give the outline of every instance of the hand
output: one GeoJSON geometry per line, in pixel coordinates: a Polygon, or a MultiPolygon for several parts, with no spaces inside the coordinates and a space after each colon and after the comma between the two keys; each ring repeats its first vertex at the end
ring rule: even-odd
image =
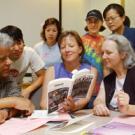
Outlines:
{"type": "Polygon", "coordinates": [[[5,109],[1,110],[0,111],[0,124],[6,122],[4,121],[8,118],[8,114],[7,110],[3,110],[5,109]]]}
{"type": "Polygon", "coordinates": [[[30,100],[25,98],[17,97],[16,96],[15,104],[14,108],[20,110],[24,111],[27,113],[24,115],[29,115],[33,112],[34,108],[34,106],[30,100]]]}
{"type": "Polygon", "coordinates": [[[26,98],[29,98],[30,96],[30,94],[28,90],[24,89],[21,91],[21,95],[26,98]]]}
{"type": "Polygon", "coordinates": [[[76,106],[74,101],[72,97],[70,96],[69,96],[65,99],[65,103],[64,101],[63,103],[59,105],[59,111],[61,112],[65,112],[69,111],[73,112],[75,110],[76,106]]]}
{"type": "Polygon", "coordinates": [[[129,95],[123,91],[120,91],[117,95],[118,105],[120,112],[126,113],[128,111],[129,103],[129,95]]]}
{"type": "Polygon", "coordinates": [[[94,107],[93,111],[95,115],[100,116],[109,116],[110,115],[110,111],[109,110],[106,106],[107,105],[105,105],[101,103],[102,104],[98,104],[95,106],[94,107]]]}

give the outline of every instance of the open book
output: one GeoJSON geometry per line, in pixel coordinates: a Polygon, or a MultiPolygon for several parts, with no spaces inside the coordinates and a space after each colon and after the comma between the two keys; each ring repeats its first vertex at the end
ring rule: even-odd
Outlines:
{"type": "Polygon", "coordinates": [[[53,80],[49,82],[48,87],[48,102],[47,100],[48,108],[48,113],[54,112],[54,111],[58,110],[58,105],[63,102],[66,97],[70,95],[75,99],[82,98],[86,97],[89,87],[93,78],[93,74],[91,74],[89,69],[82,69],[82,70],[74,72],[73,73],[72,79],[68,78],[62,78],[53,80]]]}

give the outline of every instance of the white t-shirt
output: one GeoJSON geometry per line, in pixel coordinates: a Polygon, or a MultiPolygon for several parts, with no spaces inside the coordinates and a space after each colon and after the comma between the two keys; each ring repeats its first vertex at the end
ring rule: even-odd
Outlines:
{"type": "Polygon", "coordinates": [[[59,48],[58,43],[57,43],[52,46],[51,47],[47,45],[47,44],[42,41],[38,43],[34,46],[35,51],[36,51],[40,56],[44,62],[45,64],[45,66],[46,70],[49,66],[53,66],[55,63],[59,63],[63,60],[61,60],[61,56],[59,48]]]}
{"type": "Polygon", "coordinates": [[[16,77],[18,83],[21,83],[25,74],[27,71],[29,67],[35,72],[39,71],[40,69],[44,68],[44,63],[40,57],[36,52],[35,50],[30,47],[27,47],[25,46],[22,54],[20,58],[16,61],[15,61],[11,64],[11,68],[10,73],[15,77],[16,77]]]}

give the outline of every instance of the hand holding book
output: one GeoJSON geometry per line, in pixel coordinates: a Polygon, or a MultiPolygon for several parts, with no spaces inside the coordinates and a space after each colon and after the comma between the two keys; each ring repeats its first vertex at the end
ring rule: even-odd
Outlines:
{"type": "MultiPolygon", "coordinates": [[[[64,101],[67,97],[67,96],[71,96],[75,99],[85,98],[89,89],[90,83],[91,85],[91,81],[93,78],[93,74],[91,74],[89,69],[84,69],[79,71],[74,74],[73,75],[72,79],[68,78],[62,78],[53,80],[49,82],[48,87],[48,113],[50,113],[54,111],[58,110],[58,105],[64,102],[64,101]]],[[[70,97],[69,98],[68,100],[67,98],[67,102],[74,105],[73,102],[74,102],[72,98],[70,97]]]]}

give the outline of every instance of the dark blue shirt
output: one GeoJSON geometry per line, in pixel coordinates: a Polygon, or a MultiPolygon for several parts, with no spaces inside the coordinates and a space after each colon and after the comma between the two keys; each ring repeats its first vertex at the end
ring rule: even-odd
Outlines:
{"type": "Polygon", "coordinates": [[[130,28],[126,26],[125,27],[123,35],[130,41],[130,42],[134,50],[135,50],[135,28],[130,28]]]}

